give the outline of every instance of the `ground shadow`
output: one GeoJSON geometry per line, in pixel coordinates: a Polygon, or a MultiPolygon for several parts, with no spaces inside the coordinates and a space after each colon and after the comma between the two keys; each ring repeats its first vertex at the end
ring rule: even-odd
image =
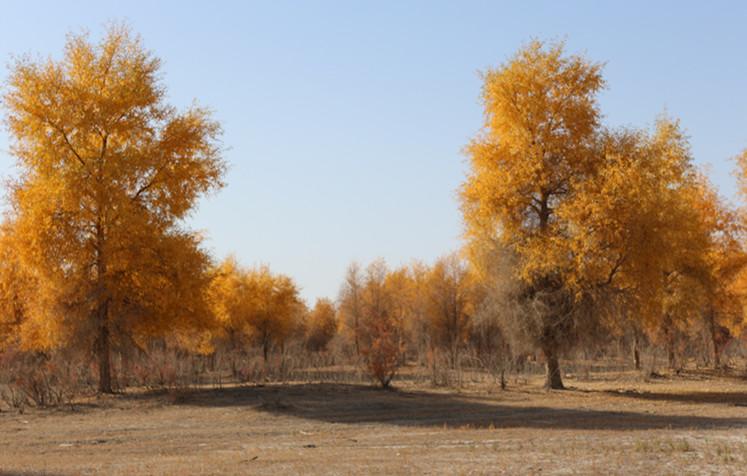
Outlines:
{"type": "Polygon", "coordinates": [[[628,390],[626,391],[608,391],[604,393],[611,396],[642,400],[672,402],[696,404],[723,404],[741,407],[747,407],[747,392],[740,392],[736,391],[732,392],[689,392],[679,393],[653,392],[628,390]]]}
{"type": "MultiPolygon", "coordinates": [[[[738,418],[721,418],[686,415],[660,415],[627,411],[596,410],[585,408],[555,408],[551,406],[524,406],[514,398],[514,402],[433,392],[385,390],[363,385],[337,384],[294,384],[296,385],[246,386],[214,390],[196,390],[181,396],[177,404],[193,406],[218,407],[247,406],[272,414],[289,416],[332,423],[380,423],[401,426],[468,427],[477,428],[539,428],[612,430],[747,428],[747,410],[738,418]]],[[[564,398],[562,391],[549,398],[564,398]]]]}

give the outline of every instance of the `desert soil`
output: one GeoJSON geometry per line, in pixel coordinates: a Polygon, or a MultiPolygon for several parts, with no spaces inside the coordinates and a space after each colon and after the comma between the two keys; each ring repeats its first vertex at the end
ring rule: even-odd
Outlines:
{"type": "Polygon", "coordinates": [[[394,390],[381,390],[372,386],[320,383],[303,383],[152,392],[138,391],[80,402],[72,409],[28,409],[22,413],[4,408],[0,413],[0,474],[408,474],[747,474],[747,379],[698,376],[674,377],[645,382],[634,376],[614,375],[583,381],[567,380],[570,390],[545,392],[536,379],[511,385],[506,392],[487,385],[467,385],[460,391],[402,383],[394,390]]]}

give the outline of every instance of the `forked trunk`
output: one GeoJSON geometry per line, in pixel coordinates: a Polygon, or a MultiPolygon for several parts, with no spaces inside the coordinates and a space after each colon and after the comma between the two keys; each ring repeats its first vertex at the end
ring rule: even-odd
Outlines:
{"type": "Polygon", "coordinates": [[[546,378],[544,387],[547,389],[564,389],[557,352],[553,349],[544,347],[543,352],[546,362],[546,378]]]}

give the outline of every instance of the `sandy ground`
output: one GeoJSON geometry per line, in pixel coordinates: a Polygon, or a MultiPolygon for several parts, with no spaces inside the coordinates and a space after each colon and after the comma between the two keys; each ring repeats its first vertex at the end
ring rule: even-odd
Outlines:
{"type": "Polygon", "coordinates": [[[75,410],[0,411],[0,474],[495,474],[747,474],[747,380],[691,376],[645,382],[619,375],[587,381],[567,380],[572,390],[544,392],[535,379],[505,391],[471,384],[460,391],[402,384],[392,392],[364,385],[326,384],[292,384],[204,389],[175,392],[134,392],[80,403],[75,410]]]}

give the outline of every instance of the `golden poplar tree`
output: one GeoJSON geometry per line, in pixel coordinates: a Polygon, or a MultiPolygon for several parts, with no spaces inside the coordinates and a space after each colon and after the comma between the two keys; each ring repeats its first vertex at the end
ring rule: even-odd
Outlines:
{"type": "MultiPolygon", "coordinates": [[[[298,293],[298,289],[293,280],[286,276],[272,273],[266,266],[250,269],[240,266],[233,257],[229,257],[213,270],[213,276],[209,288],[209,301],[219,329],[223,334],[218,337],[228,340],[228,351],[243,353],[245,347],[253,342],[261,347],[264,359],[268,361],[270,348],[274,344],[282,347],[287,339],[297,330],[302,316],[305,310],[298,293]]],[[[232,366],[235,373],[235,360],[232,366]]]]}
{"type": "Polygon", "coordinates": [[[501,270],[517,283],[499,286],[515,300],[509,311],[515,329],[545,355],[547,388],[563,388],[558,357],[586,334],[597,332],[620,292],[631,296],[640,311],[635,317],[667,329],[665,307],[673,285],[685,279],[694,279],[689,272],[699,261],[708,238],[693,209],[691,197],[695,179],[688,144],[676,121],[660,119],[653,134],[640,131],[608,131],[600,125],[596,94],[604,85],[599,66],[579,56],[565,56],[562,45],[547,46],[535,41],[518,52],[508,63],[486,74],[483,95],[485,107],[485,129],[466,149],[472,166],[461,192],[468,247],[479,275],[491,275],[490,265],[479,262],[480,256],[494,255],[479,248],[495,250],[511,268],[501,270]]]}
{"type": "Polygon", "coordinates": [[[338,327],[337,314],[334,303],[330,300],[325,298],[321,298],[316,301],[314,306],[308,314],[305,337],[307,349],[315,352],[326,351],[329,343],[337,333],[338,327]]]}
{"type": "Polygon", "coordinates": [[[472,316],[474,312],[475,296],[473,281],[473,277],[466,265],[455,253],[438,259],[429,271],[426,282],[427,296],[426,313],[429,331],[433,344],[446,350],[452,368],[458,368],[460,350],[467,338],[472,316]]]}
{"type": "Polygon", "coordinates": [[[485,129],[467,148],[472,168],[462,189],[462,204],[469,240],[482,240],[498,234],[503,244],[521,257],[516,274],[525,283],[524,294],[529,300],[541,295],[549,311],[535,321],[534,340],[544,354],[547,364],[547,387],[562,388],[558,358],[570,323],[566,318],[571,312],[562,272],[571,266],[564,238],[569,227],[559,214],[561,206],[574,198],[578,183],[594,171],[598,158],[594,146],[600,118],[595,95],[604,85],[599,65],[578,56],[564,56],[562,45],[546,46],[539,42],[532,42],[501,67],[487,72],[484,77],[483,99],[485,108],[485,129]]]}
{"type": "Polygon", "coordinates": [[[202,195],[220,188],[225,167],[217,141],[221,129],[206,110],[195,106],[181,113],[165,102],[166,91],[160,80],[160,63],[126,27],[113,26],[99,43],[92,43],[86,35],[70,35],[61,61],[21,59],[13,64],[4,99],[14,155],[21,173],[12,190],[12,224],[20,262],[38,285],[25,320],[22,338],[27,347],[51,347],[73,343],[86,346],[97,354],[100,392],[112,392],[110,355],[114,344],[123,336],[162,334],[198,323],[205,310],[203,295],[209,259],[199,247],[200,237],[184,229],[182,222],[202,195]]]}
{"type": "Polygon", "coordinates": [[[361,350],[361,341],[363,330],[363,295],[364,279],[359,264],[353,262],[347,268],[343,284],[341,287],[338,299],[338,318],[342,325],[345,333],[352,336],[356,356],[360,356],[361,350]]]}
{"type": "Polygon", "coordinates": [[[282,350],[287,340],[298,327],[305,306],[299,297],[298,288],[290,277],[280,274],[272,274],[266,266],[255,269],[249,270],[245,276],[248,305],[247,323],[250,329],[252,338],[261,346],[264,360],[268,361],[270,348],[274,345],[279,346],[282,350]]]}
{"type": "Polygon", "coordinates": [[[248,337],[247,316],[250,311],[246,283],[246,271],[239,265],[235,257],[230,256],[213,269],[208,292],[210,307],[217,325],[213,337],[213,345],[228,352],[230,356],[232,375],[237,376],[237,357],[244,352],[248,337]]]}

